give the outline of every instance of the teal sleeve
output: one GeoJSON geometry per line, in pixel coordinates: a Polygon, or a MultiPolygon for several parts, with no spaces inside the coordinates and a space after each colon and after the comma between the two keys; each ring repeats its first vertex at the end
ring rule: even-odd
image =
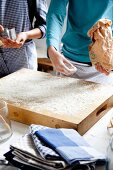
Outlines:
{"type": "Polygon", "coordinates": [[[51,0],[50,6],[48,11],[47,18],[47,31],[46,35],[47,39],[46,38],[47,45],[47,49],[49,46],[53,46],[58,50],[59,50],[59,46],[61,39],[62,28],[64,23],[64,21],[66,14],[66,7],[69,0],[51,0]]]}

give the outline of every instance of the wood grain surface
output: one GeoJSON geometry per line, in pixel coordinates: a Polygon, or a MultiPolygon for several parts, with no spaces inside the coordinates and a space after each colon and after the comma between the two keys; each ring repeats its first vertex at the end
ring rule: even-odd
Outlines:
{"type": "Polygon", "coordinates": [[[9,106],[9,115],[11,119],[28,124],[34,123],[41,124],[52,127],[57,127],[57,128],[61,127],[72,128],[76,129],[81,134],[83,134],[95,123],[105,114],[104,109],[105,111],[108,105],[108,102],[111,98],[113,94],[113,87],[111,86],[103,85],[76,79],[67,77],[57,77],[50,74],[37,71],[33,71],[28,69],[22,69],[12,74],[0,79],[0,99],[8,102],[9,106]]]}

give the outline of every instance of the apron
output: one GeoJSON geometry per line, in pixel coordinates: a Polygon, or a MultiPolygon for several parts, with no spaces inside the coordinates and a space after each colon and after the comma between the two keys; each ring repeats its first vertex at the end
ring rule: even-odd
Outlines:
{"type": "MultiPolygon", "coordinates": [[[[35,70],[37,70],[37,54],[35,45],[33,41],[32,40],[30,41],[25,43],[20,49],[12,48],[0,48],[0,77],[2,77],[18,70],[22,68],[27,68],[35,70]]],[[[10,28],[8,29],[15,28],[17,34],[21,32],[28,31],[31,29],[31,24],[29,18],[28,4],[27,0],[0,0],[0,24],[4,26],[4,28],[10,28]]]]}

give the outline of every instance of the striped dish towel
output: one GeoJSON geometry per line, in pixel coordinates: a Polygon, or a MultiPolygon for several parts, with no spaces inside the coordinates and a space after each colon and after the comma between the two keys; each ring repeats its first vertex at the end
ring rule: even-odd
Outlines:
{"type": "Polygon", "coordinates": [[[34,142],[36,148],[40,154],[44,159],[51,160],[61,160],[62,159],[60,155],[58,154],[53,150],[47,146],[41,141],[40,140],[36,134],[36,130],[37,131],[44,129],[48,129],[48,127],[39,125],[32,124],[29,128],[30,132],[31,135],[34,142]]]}
{"type": "Polygon", "coordinates": [[[60,128],[62,129],[48,128],[44,128],[46,129],[41,129],[36,131],[35,134],[40,140],[48,146],[55,151],[70,165],[78,163],[82,163],[93,161],[106,161],[106,156],[100,153],[89,145],[81,135],[76,131],[72,129],[66,129],[60,128]]]}

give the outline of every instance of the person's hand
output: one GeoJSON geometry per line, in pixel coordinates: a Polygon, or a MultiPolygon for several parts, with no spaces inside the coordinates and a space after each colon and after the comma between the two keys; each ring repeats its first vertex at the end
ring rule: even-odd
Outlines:
{"type": "Polygon", "coordinates": [[[27,32],[22,32],[18,34],[16,40],[17,43],[21,43],[23,45],[28,38],[27,32]]]}
{"type": "Polygon", "coordinates": [[[0,32],[3,32],[4,30],[4,28],[1,24],[0,26],[0,32]]]}
{"type": "Polygon", "coordinates": [[[73,74],[77,71],[76,67],[73,66],[69,60],[68,60],[61,54],[57,51],[56,51],[54,47],[50,46],[48,49],[48,52],[49,56],[54,68],[55,68],[56,71],[68,76],[73,74]]]}
{"type": "Polygon", "coordinates": [[[5,48],[20,48],[22,45],[22,43],[19,43],[14,40],[7,38],[0,37],[0,41],[1,40],[3,44],[2,47],[5,48]]]}
{"type": "MultiPolygon", "coordinates": [[[[2,44],[0,45],[4,48],[20,48],[22,45],[23,44],[15,40],[13,40],[9,38],[0,36],[0,41],[2,44]]],[[[4,28],[1,24],[0,26],[0,32],[3,32],[4,30],[4,28]]]]}
{"type": "Polygon", "coordinates": [[[96,70],[106,75],[107,75],[111,74],[103,68],[98,62],[95,66],[96,70]]]}
{"type": "MultiPolygon", "coordinates": [[[[23,45],[22,44],[8,38],[4,38],[0,36],[0,46],[2,46],[4,48],[19,48],[23,45]]],[[[4,28],[1,24],[0,26],[0,32],[3,32],[4,30],[4,28]]]]}
{"type": "Polygon", "coordinates": [[[5,48],[18,48],[22,47],[26,40],[27,40],[27,36],[26,32],[22,32],[18,34],[16,40],[14,40],[7,38],[0,37],[0,41],[1,40],[3,44],[2,47],[5,48]]]}

